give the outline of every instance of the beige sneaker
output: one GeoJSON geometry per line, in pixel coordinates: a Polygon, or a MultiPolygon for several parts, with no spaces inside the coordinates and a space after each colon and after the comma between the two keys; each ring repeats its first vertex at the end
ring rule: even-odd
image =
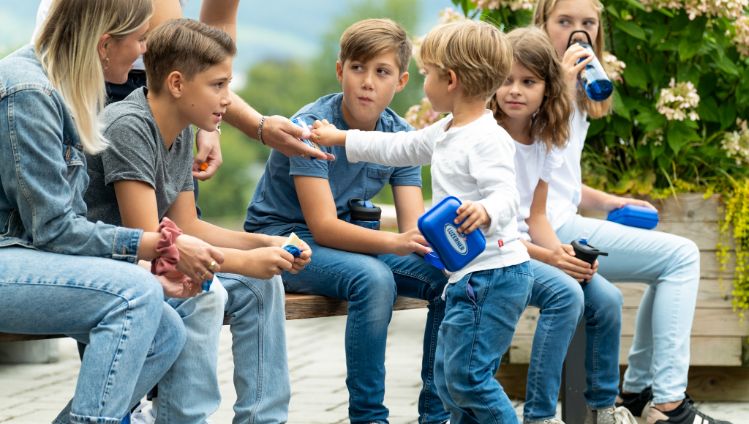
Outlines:
{"type": "Polygon", "coordinates": [[[611,407],[595,410],[588,409],[586,416],[585,424],[638,424],[635,418],[627,408],[621,407],[611,407]]]}

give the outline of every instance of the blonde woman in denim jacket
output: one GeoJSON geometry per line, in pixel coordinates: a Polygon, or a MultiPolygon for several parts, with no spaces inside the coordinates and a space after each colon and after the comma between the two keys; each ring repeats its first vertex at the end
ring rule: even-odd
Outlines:
{"type": "Polygon", "coordinates": [[[175,229],[152,233],[86,221],[83,194],[88,182],[84,152],[98,152],[107,146],[98,129],[97,115],[104,101],[104,80],[125,80],[131,61],[145,49],[143,39],[152,11],[151,0],[91,0],[55,3],[35,46],[27,46],[0,61],[0,174],[0,333],[64,334],[88,344],[69,414],[61,422],[118,424],[132,405],[161,378],[181,351],[185,335],[179,316],[163,302],[164,296],[187,297],[197,294],[202,280],[210,277],[222,260],[221,253],[197,239],[180,234],[175,229]],[[169,277],[157,277],[133,263],[158,258],[163,252],[166,265],[176,269],[169,277]]]}

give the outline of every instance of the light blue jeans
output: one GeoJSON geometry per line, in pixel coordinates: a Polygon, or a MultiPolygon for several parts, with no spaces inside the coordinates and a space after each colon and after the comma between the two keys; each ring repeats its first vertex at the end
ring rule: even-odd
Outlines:
{"type": "Polygon", "coordinates": [[[443,273],[425,262],[420,256],[413,254],[407,256],[387,255],[369,255],[338,250],[320,246],[315,243],[309,231],[294,229],[295,233],[309,244],[314,253],[310,264],[298,274],[283,273],[283,280],[288,292],[315,294],[348,300],[348,312],[345,339],[347,374],[346,382],[349,393],[349,418],[352,423],[388,423],[388,410],[384,404],[385,382],[385,353],[388,327],[397,295],[429,300],[429,305],[423,343],[421,376],[423,384],[418,403],[419,423],[442,423],[448,419],[448,415],[438,397],[434,383],[434,356],[437,343],[437,331],[444,315],[444,303],[440,297],[447,280],[443,273]]]}
{"type": "Polygon", "coordinates": [[[108,259],[80,256],[62,255],[24,248],[0,247],[0,331],[14,333],[45,334],[64,334],[89,345],[82,361],[74,398],[54,423],[87,423],[118,424],[134,404],[164,375],[180,353],[185,341],[185,332],[181,320],[175,311],[163,302],[163,292],[160,285],[147,270],[132,264],[108,259]]]}
{"type": "Polygon", "coordinates": [[[660,232],[629,227],[607,221],[582,217],[577,214],[556,230],[560,240],[565,243],[586,236],[590,244],[610,254],[606,257],[599,257],[599,274],[611,282],[643,282],[651,285],[641,301],[637,316],[633,344],[628,357],[628,367],[624,377],[623,392],[639,392],[652,385],[654,398],[653,402],[658,404],[678,401],[684,398],[689,366],[690,335],[696,302],[700,276],[699,251],[695,243],[682,237],[660,232]]]}
{"type": "Polygon", "coordinates": [[[449,285],[446,291],[446,313],[439,332],[435,366],[435,381],[440,397],[450,413],[450,424],[509,424],[518,422],[512,404],[495,376],[502,356],[509,348],[519,318],[529,301],[533,275],[528,261],[520,264],[497,269],[480,271],[469,274],[454,284],[449,285]]]}
{"type": "Polygon", "coordinates": [[[284,289],[280,277],[275,277],[269,280],[261,280],[234,274],[222,273],[218,275],[228,293],[228,300],[225,311],[229,317],[234,365],[234,384],[237,395],[237,400],[234,406],[234,424],[266,424],[285,423],[288,416],[288,407],[290,399],[290,387],[287,358],[285,331],[285,304],[284,289]]]}
{"type": "Polygon", "coordinates": [[[555,416],[561,381],[562,368],[568,348],[580,318],[584,316],[586,333],[586,352],[585,359],[587,388],[585,395],[587,403],[594,409],[613,406],[618,393],[619,375],[619,352],[621,329],[622,297],[621,292],[604,278],[597,274],[584,286],[558,268],[531,259],[531,265],[534,276],[530,305],[538,307],[540,312],[534,336],[527,381],[524,421],[541,421],[555,416]]]}
{"type": "Polygon", "coordinates": [[[184,348],[175,362],[158,384],[157,409],[156,424],[204,424],[208,418],[220,405],[220,389],[218,384],[217,371],[218,346],[227,296],[226,291],[219,281],[214,281],[209,291],[187,299],[167,299],[167,303],[179,314],[186,330],[186,342],[184,348]]]}

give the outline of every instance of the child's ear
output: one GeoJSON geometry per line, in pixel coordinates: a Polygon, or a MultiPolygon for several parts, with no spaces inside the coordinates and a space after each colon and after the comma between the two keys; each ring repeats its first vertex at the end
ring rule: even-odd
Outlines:
{"type": "Polygon", "coordinates": [[[178,71],[172,71],[166,78],[166,87],[170,93],[174,98],[181,98],[183,94],[184,88],[184,76],[178,71]]]}
{"type": "Polygon", "coordinates": [[[457,75],[454,71],[449,69],[446,76],[447,77],[448,87],[448,91],[455,90],[458,86],[458,80],[457,75]]]}
{"type": "Polygon", "coordinates": [[[343,63],[339,60],[337,60],[336,63],[336,73],[337,79],[339,83],[342,83],[343,73],[343,63]]]}
{"type": "Polygon", "coordinates": [[[410,76],[408,72],[406,71],[400,75],[398,83],[396,88],[396,92],[399,92],[403,90],[409,80],[410,76]]]}

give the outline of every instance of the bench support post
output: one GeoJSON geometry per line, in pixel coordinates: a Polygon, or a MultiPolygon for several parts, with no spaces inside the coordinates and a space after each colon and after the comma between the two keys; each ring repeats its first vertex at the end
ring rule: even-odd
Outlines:
{"type": "Polygon", "coordinates": [[[584,396],[584,392],[586,388],[585,351],[586,347],[585,332],[585,323],[582,319],[578,326],[568,349],[563,368],[562,381],[562,420],[567,423],[583,423],[586,415],[586,402],[584,396]]]}

